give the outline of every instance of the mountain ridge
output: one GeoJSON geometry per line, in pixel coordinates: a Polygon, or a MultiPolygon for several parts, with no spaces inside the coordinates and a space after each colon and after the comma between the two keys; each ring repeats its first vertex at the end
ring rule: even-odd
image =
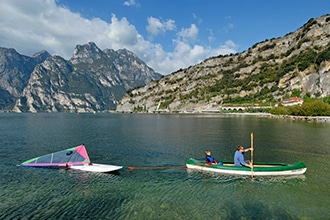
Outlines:
{"type": "Polygon", "coordinates": [[[162,75],[157,73],[147,65],[133,53],[125,49],[115,51],[111,49],[100,50],[95,43],[91,42],[83,45],[76,45],[73,55],[68,61],[57,55],[52,56],[46,51],[41,51],[30,57],[17,53],[15,49],[0,48],[0,109],[7,111],[20,112],[87,112],[108,111],[114,109],[117,103],[127,90],[143,85],[150,81],[159,79],[162,75]]]}
{"type": "Polygon", "coordinates": [[[154,112],[159,110],[169,112],[200,112],[206,110],[219,110],[223,105],[249,103],[275,103],[286,97],[297,93],[302,96],[307,95],[314,97],[330,96],[330,15],[325,15],[315,19],[313,18],[294,32],[288,33],[283,37],[275,38],[257,43],[247,50],[236,54],[224,55],[209,58],[198,64],[174,72],[163,77],[158,81],[151,82],[144,86],[130,91],[126,94],[117,106],[117,112],[154,112]]]}

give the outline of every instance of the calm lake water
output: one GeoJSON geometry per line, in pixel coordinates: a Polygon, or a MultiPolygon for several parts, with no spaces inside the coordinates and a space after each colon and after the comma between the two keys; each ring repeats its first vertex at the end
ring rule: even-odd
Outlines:
{"type": "Polygon", "coordinates": [[[330,215],[330,124],[313,123],[261,118],[254,116],[230,115],[216,114],[210,115],[122,114],[111,113],[103,114],[11,114],[1,113],[0,118],[0,219],[282,219],[329,219],[330,215]],[[250,147],[250,132],[254,133],[255,144],[254,161],[269,161],[293,163],[300,160],[306,163],[308,169],[305,175],[297,177],[256,177],[253,182],[250,177],[242,177],[208,173],[186,170],[184,166],[188,157],[203,158],[205,149],[210,149],[217,159],[231,160],[238,144],[250,147]],[[85,144],[92,162],[125,166],[125,169],[113,174],[102,174],[79,171],[21,167],[15,166],[28,159],[82,144],[85,144]],[[128,166],[135,167],[131,172],[127,172],[128,166]]]}

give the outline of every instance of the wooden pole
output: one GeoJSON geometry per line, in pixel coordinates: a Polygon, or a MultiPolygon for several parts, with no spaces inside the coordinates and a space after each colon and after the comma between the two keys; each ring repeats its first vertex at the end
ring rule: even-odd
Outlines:
{"type": "Polygon", "coordinates": [[[251,153],[251,167],[252,165],[251,170],[251,177],[253,181],[253,160],[254,146],[254,135],[252,132],[250,136],[251,138],[251,150],[252,148],[251,153]]]}

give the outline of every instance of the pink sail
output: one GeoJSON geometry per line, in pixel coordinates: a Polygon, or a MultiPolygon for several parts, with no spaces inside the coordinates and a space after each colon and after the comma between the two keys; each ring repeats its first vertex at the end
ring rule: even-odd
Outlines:
{"type": "Polygon", "coordinates": [[[88,165],[90,164],[90,160],[85,147],[86,146],[82,145],[79,146],[60,151],[42,156],[31,159],[26,161],[21,164],[21,166],[45,167],[66,167],[77,166],[88,165]]]}

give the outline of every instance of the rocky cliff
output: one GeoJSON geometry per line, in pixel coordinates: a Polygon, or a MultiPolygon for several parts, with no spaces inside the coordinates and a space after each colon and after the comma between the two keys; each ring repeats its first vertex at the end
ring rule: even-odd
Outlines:
{"type": "Polygon", "coordinates": [[[199,112],[205,110],[219,110],[223,105],[263,103],[274,103],[292,95],[297,96],[325,97],[330,95],[330,15],[326,15],[316,19],[311,19],[299,29],[282,37],[257,43],[244,52],[210,58],[198,64],[185,69],[181,69],[156,81],[151,82],[140,88],[128,92],[117,106],[117,111],[122,112],[132,111],[141,112],[166,111],[171,112],[199,112]]]}
{"type": "Polygon", "coordinates": [[[161,75],[156,73],[134,54],[126,49],[116,51],[108,49],[102,51],[93,43],[89,43],[84,45],[77,45],[71,60],[66,60],[59,56],[52,56],[44,51],[39,53],[32,57],[29,57],[18,54],[14,49],[9,49],[1,48],[0,53],[0,108],[10,111],[19,112],[84,112],[107,111],[115,108],[116,104],[129,89],[144,85],[150,81],[160,79],[161,75]]]}
{"type": "Polygon", "coordinates": [[[8,108],[12,108],[15,102],[15,100],[21,96],[23,91],[27,84],[34,67],[38,64],[42,62],[51,55],[46,52],[47,51],[43,51],[31,57],[20,55],[15,49],[0,48],[0,109],[8,108]]]}

